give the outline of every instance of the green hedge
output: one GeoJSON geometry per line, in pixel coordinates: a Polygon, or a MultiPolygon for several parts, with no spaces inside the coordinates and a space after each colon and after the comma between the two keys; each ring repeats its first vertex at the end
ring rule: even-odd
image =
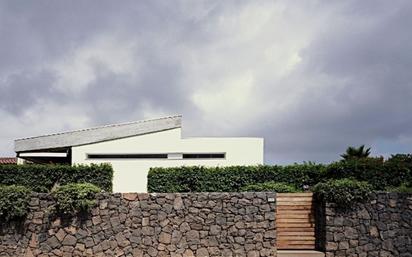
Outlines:
{"type": "Polygon", "coordinates": [[[390,192],[405,193],[412,193],[412,186],[410,186],[405,183],[397,187],[390,187],[386,188],[386,191],[390,192]]]}
{"type": "Polygon", "coordinates": [[[242,166],[216,167],[208,168],[200,166],[188,166],[173,168],[151,168],[148,177],[148,192],[230,192],[241,191],[241,188],[248,185],[272,181],[279,182],[291,185],[300,190],[305,186],[310,187],[323,180],[326,170],[326,166],[319,164],[297,164],[286,166],[270,166],[266,165],[256,166],[242,166]]]}
{"type": "Polygon", "coordinates": [[[31,191],[27,188],[23,186],[18,186],[12,185],[10,186],[0,186],[0,221],[8,221],[17,219],[25,217],[28,211],[28,205],[30,198],[31,191]]]}
{"type": "Polygon", "coordinates": [[[112,186],[113,170],[110,164],[92,164],[90,165],[77,165],[73,166],[65,165],[0,165],[0,185],[20,185],[25,186],[37,192],[48,192],[56,185],[63,185],[71,183],[91,183],[108,192],[112,192],[112,186]]]}
{"type": "Polygon", "coordinates": [[[339,179],[348,178],[367,182],[372,186],[374,190],[384,190],[389,187],[397,187],[405,183],[410,187],[412,182],[412,155],[397,154],[385,161],[381,158],[366,158],[336,162],[328,165],[308,163],[283,166],[271,166],[267,165],[255,166],[242,166],[216,167],[208,168],[200,166],[190,166],[171,168],[151,168],[148,177],[148,188],[149,192],[232,192],[241,191],[243,187],[254,184],[269,182],[285,183],[294,187],[298,190],[306,189],[310,189],[318,183],[327,181],[331,179],[339,179]]]}
{"type": "Polygon", "coordinates": [[[388,187],[396,187],[404,183],[412,180],[412,159],[405,158],[409,155],[394,155],[386,161],[381,158],[367,158],[356,160],[350,160],[342,162],[338,162],[328,165],[326,174],[326,178],[331,179],[336,179],[349,178],[361,181],[366,181],[377,190],[383,190],[388,187]]]}
{"type": "Polygon", "coordinates": [[[284,183],[270,182],[264,182],[266,183],[261,183],[248,185],[241,188],[240,191],[245,191],[245,192],[249,191],[256,192],[261,192],[268,191],[280,193],[292,193],[301,192],[301,190],[297,190],[295,187],[284,183]]]}

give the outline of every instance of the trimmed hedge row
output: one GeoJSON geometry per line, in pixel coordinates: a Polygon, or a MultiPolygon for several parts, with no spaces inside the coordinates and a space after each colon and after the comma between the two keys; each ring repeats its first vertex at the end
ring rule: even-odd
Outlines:
{"type": "Polygon", "coordinates": [[[336,162],[328,165],[308,163],[283,166],[270,166],[266,165],[256,166],[241,166],[219,167],[208,168],[200,166],[189,166],[173,168],[151,168],[148,177],[148,188],[149,192],[230,192],[241,191],[241,188],[249,185],[270,182],[284,183],[293,186],[299,190],[306,189],[310,189],[318,183],[327,181],[333,179],[339,179],[348,178],[367,182],[372,186],[374,190],[384,190],[388,187],[398,187],[403,183],[408,182],[407,186],[411,186],[412,176],[412,155],[394,155],[386,161],[381,158],[368,158],[358,159],[336,162]]]}
{"type": "Polygon", "coordinates": [[[325,177],[324,173],[326,172],[324,165],[316,164],[298,164],[287,166],[269,166],[265,165],[257,166],[240,166],[218,167],[207,168],[200,166],[188,166],[172,168],[151,168],[148,177],[148,192],[231,192],[240,191],[241,188],[249,185],[273,181],[288,184],[300,189],[306,186],[312,186],[325,177]]]}
{"type": "Polygon", "coordinates": [[[110,164],[102,164],[80,165],[71,166],[67,165],[33,165],[0,165],[0,185],[22,185],[36,192],[49,192],[55,185],[63,185],[73,183],[91,183],[108,192],[112,191],[113,170],[110,164]]]}
{"type": "Polygon", "coordinates": [[[284,183],[270,182],[266,182],[264,183],[252,184],[241,188],[240,191],[258,192],[267,191],[275,192],[280,193],[297,193],[302,191],[297,190],[295,187],[284,183]]]}
{"type": "Polygon", "coordinates": [[[328,179],[334,179],[351,178],[360,181],[367,181],[376,190],[384,190],[388,187],[395,187],[399,186],[403,183],[412,181],[412,159],[402,159],[397,157],[406,155],[396,155],[386,161],[382,158],[367,158],[359,160],[351,160],[342,162],[338,162],[328,165],[326,175],[328,179]]]}

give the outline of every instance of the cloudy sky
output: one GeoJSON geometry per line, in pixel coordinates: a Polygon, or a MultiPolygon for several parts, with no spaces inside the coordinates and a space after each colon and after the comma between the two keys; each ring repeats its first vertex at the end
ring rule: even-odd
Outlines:
{"type": "Polygon", "coordinates": [[[289,163],[305,161],[329,162],[337,159],[347,146],[365,144],[372,147],[373,154],[386,156],[391,153],[412,152],[412,0],[305,1],[126,1],[46,1],[0,0],[0,156],[13,155],[13,139],[99,125],[153,118],[183,113],[184,136],[257,136],[265,138],[265,158],[267,163],[289,163]]]}

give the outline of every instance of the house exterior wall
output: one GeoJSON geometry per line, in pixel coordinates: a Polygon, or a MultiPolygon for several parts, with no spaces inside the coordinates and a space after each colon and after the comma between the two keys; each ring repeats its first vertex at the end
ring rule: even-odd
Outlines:
{"type": "Polygon", "coordinates": [[[189,166],[197,165],[210,166],[251,165],[263,164],[263,138],[181,138],[181,128],[178,128],[169,130],[126,138],[103,142],[80,146],[72,147],[72,164],[111,163],[114,169],[113,192],[147,192],[147,177],[150,167],[166,167],[189,166]],[[87,159],[87,154],[154,154],[157,153],[226,153],[225,159],[181,159],[177,160],[165,159],[87,159]]]}

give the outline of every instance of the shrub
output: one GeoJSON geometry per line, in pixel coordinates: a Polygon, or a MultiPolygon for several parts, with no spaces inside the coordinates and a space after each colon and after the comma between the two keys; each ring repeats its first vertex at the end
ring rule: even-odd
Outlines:
{"type": "Polygon", "coordinates": [[[372,158],[352,159],[340,162],[329,164],[326,170],[326,177],[329,179],[337,179],[348,178],[362,181],[366,181],[376,190],[383,190],[388,187],[396,187],[407,181],[412,181],[412,163],[409,164],[402,155],[391,156],[386,162],[382,157],[378,158],[372,158]]]}
{"type": "Polygon", "coordinates": [[[411,169],[412,167],[412,154],[394,154],[396,155],[391,155],[391,157],[386,161],[388,162],[392,162],[397,163],[401,165],[405,166],[411,169]]]}
{"type": "Polygon", "coordinates": [[[300,189],[306,186],[312,186],[324,179],[325,169],[325,165],[317,164],[297,164],[286,166],[271,166],[267,165],[253,166],[206,167],[200,166],[189,166],[169,168],[151,168],[148,175],[148,192],[235,192],[241,190],[243,186],[271,181],[285,183],[300,189]]]}
{"type": "Polygon", "coordinates": [[[326,176],[328,179],[339,179],[348,178],[361,181],[367,181],[376,189],[383,189],[387,186],[387,182],[384,178],[386,170],[385,172],[384,162],[383,158],[364,158],[360,159],[350,159],[345,161],[332,163],[327,167],[326,176]]]}
{"type": "Polygon", "coordinates": [[[63,185],[71,183],[91,183],[96,185],[105,191],[112,192],[112,186],[113,170],[110,164],[92,164],[90,165],[77,165],[73,166],[65,165],[0,165],[0,184],[9,185],[23,185],[37,192],[47,192],[57,185],[63,185]]]}
{"type": "Polygon", "coordinates": [[[345,178],[346,179],[332,180],[326,182],[320,183],[315,186],[313,191],[323,200],[327,202],[335,203],[339,206],[343,207],[347,207],[354,203],[364,201],[368,196],[373,188],[366,182],[363,182],[349,179],[345,178]]]}
{"type": "Polygon", "coordinates": [[[406,193],[412,193],[412,188],[411,186],[407,186],[406,182],[405,184],[403,184],[398,187],[391,187],[387,188],[386,192],[387,191],[389,192],[406,193]]]}
{"type": "Polygon", "coordinates": [[[285,183],[295,186],[298,189],[308,189],[320,182],[326,181],[326,171],[327,165],[310,163],[306,163],[302,164],[296,164],[283,166],[280,174],[277,180],[273,180],[273,181],[285,183]]]}
{"type": "Polygon", "coordinates": [[[0,220],[7,221],[17,219],[25,217],[28,211],[28,205],[30,198],[31,191],[27,188],[23,186],[18,186],[12,185],[10,186],[0,186],[0,220]]]}
{"type": "Polygon", "coordinates": [[[88,183],[80,183],[76,184],[72,183],[67,185],[59,186],[54,192],[53,190],[52,195],[56,201],[56,209],[57,213],[67,215],[75,215],[81,213],[88,212],[96,203],[95,197],[97,193],[101,192],[100,188],[92,184],[88,183]]]}
{"type": "Polygon", "coordinates": [[[264,183],[261,183],[248,185],[241,188],[240,191],[253,191],[257,192],[262,191],[271,191],[279,193],[291,193],[300,192],[295,187],[284,183],[268,182],[264,183]]]}
{"type": "Polygon", "coordinates": [[[385,163],[386,168],[388,172],[387,180],[389,185],[393,187],[399,186],[404,184],[408,187],[412,187],[412,154],[397,154],[391,156],[385,163]]]}

